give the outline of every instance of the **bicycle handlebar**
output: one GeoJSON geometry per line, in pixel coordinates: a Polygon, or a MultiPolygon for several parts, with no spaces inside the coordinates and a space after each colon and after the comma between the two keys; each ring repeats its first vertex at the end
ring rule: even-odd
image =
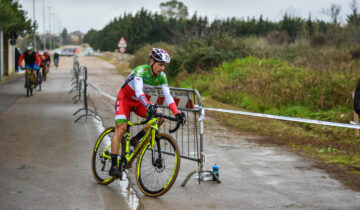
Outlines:
{"type": "Polygon", "coordinates": [[[149,121],[154,117],[159,117],[167,119],[171,121],[176,121],[177,123],[174,129],[169,130],[169,133],[173,133],[177,131],[182,123],[181,121],[173,117],[165,115],[162,113],[156,113],[155,116],[153,116],[149,114],[147,118],[145,118],[147,119],[143,121],[139,124],[145,124],[149,121]]]}

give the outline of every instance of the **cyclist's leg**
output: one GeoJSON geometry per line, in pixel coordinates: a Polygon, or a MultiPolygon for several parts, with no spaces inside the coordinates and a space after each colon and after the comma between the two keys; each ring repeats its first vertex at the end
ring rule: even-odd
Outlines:
{"type": "Polygon", "coordinates": [[[29,68],[25,67],[25,85],[24,86],[26,89],[27,85],[30,85],[28,84],[27,83],[28,79],[30,70],[29,68]]]}
{"type": "Polygon", "coordinates": [[[129,118],[129,116],[131,108],[131,103],[127,103],[125,99],[124,94],[121,92],[118,97],[117,101],[115,103],[115,112],[116,110],[115,119],[116,126],[115,128],[115,132],[112,141],[111,146],[111,150],[112,166],[110,172],[109,170],[109,175],[116,176],[114,175],[119,175],[122,173],[119,171],[119,167],[117,164],[117,158],[119,153],[120,145],[120,141],[122,144],[122,156],[125,155],[125,146],[126,148],[125,142],[121,142],[125,133],[127,129],[127,121],[129,118]]]}
{"type": "Polygon", "coordinates": [[[37,83],[37,71],[36,73],[37,69],[36,71],[33,67],[32,72],[34,80],[34,83],[37,83]]]}
{"type": "MultiPolygon", "coordinates": [[[[139,131],[136,135],[131,138],[130,145],[134,147],[136,147],[136,146],[140,140],[145,134],[148,129],[149,129],[151,125],[149,124],[147,125],[145,125],[143,129],[139,131]]],[[[143,118],[146,118],[147,116],[147,111],[146,109],[141,102],[139,102],[136,104],[136,108],[134,111],[137,115],[143,118]]],[[[164,122],[164,119],[162,118],[158,118],[159,121],[158,124],[160,127],[163,122],[164,122]]],[[[158,113],[162,113],[160,109],[158,107],[157,112],[158,113]]]]}

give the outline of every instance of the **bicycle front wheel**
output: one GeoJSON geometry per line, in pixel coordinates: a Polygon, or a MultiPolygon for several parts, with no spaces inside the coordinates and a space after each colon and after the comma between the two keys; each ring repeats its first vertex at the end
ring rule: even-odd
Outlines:
{"type": "Polygon", "coordinates": [[[107,185],[111,183],[115,180],[115,178],[111,176],[109,176],[109,172],[111,165],[111,158],[110,154],[111,148],[111,142],[115,131],[114,127],[110,127],[110,128],[105,129],[101,135],[99,137],[95,145],[93,150],[92,161],[92,172],[93,176],[98,183],[103,185],[107,185]]]}
{"type": "Polygon", "coordinates": [[[178,174],[180,166],[180,154],[178,146],[176,142],[170,135],[166,134],[158,134],[156,136],[154,148],[153,150],[151,146],[151,141],[147,142],[139,155],[137,163],[136,175],[137,183],[141,191],[146,195],[152,197],[157,197],[162,195],[168,191],[174,183],[178,174]]]}

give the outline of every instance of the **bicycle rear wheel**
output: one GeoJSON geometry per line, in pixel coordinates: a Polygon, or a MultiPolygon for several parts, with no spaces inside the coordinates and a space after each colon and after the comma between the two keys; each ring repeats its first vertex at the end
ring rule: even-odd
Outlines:
{"type": "Polygon", "coordinates": [[[146,195],[152,197],[157,197],[162,195],[168,191],[172,186],[177,178],[178,172],[180,168],[180,154],[178,146],[176,142],[170,135],[166,134],[158,134],[155,141],[154,150],[152,150],[151,145],[151,141],[147,142],[139,155],[137,163],[136,174],[137,183],[141,191],[146,195]],[[154,160],[152,159],[153,155],[154,151],[154,160]]]}
{"type": "Polygon", "coordinates": [[[37,80],[39,88],[39,91],[41,91],[41,88],[43,77],[41,69],[39,71],[38,69],[37,76],[37,80]]]}
{"type": "Polygon", "coordinates": [[[109,128],[105,129],[101,135],[99,137],[95,145],[93,150],[92,161],[92,172],[93,176],[98,183],[103,185],[107,185],[111,183],[115,180],[115,178],[111,176],[109,176],[109,172],[111,165],[111,159],[110,154],[112,137],[113,137],[115,130],[114,126],[109,128]]]}

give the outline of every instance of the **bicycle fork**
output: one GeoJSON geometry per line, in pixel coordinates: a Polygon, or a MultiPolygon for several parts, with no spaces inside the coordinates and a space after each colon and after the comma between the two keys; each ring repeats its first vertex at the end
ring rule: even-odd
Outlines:
{"type": "Polygon", "coordinates": [[[158,168],[162,168],[162,161],[161,148],[159,139],[156,138],[156,134],[158,130],[158,124],[156,123],[155,125],[151,126],[152,130],[151,148],[152,154],[152,164],[153,166],[158,168]],[[154,146],[156,142],[156,148],[155,150],[154,146]],[[156,156],[156,150],[158,154],[157,158],[156,156]]]}

